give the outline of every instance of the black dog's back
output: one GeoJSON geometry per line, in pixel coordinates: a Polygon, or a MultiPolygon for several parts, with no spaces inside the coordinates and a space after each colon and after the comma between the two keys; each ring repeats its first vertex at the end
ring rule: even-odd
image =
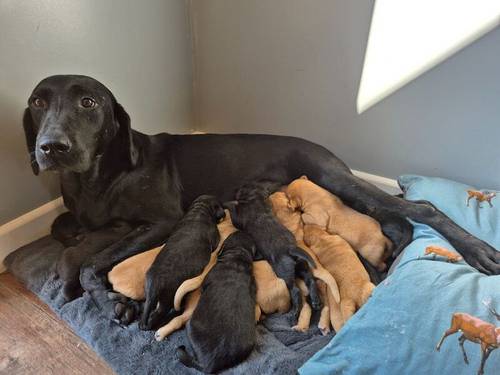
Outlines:
{"type": "Polygon", "coordinates": [[[192,357],[187,353],[184,347],[178,347],[178,358],[185,365],[209,373],[217,372],[237,364],[245,359],[251,352],[255,344],[255,283],[252,272],[252,265],[255,246],[252,239],[240,230],[229,236],[224,243],[216,264],[204,280],[202,287],[202,295],[187,328],[188,337],[194,353],[192,357]]]}
{"type": "Polygon", "coordinates": [[[146,299],[140,325],[142,329],[151,329],[167,320],[167,314],[173,306],[174,295],[177,289],[185,280],[199,275],[209,261],[211,252],[217,247],[220,238],[217,226],[218,221],[224,217],[224,211],[221,204],[212,196],[201,196],[195,200],[186,214],[176,226],[161,252],[158,255],[146,275],[145,295],[146,299]]]}

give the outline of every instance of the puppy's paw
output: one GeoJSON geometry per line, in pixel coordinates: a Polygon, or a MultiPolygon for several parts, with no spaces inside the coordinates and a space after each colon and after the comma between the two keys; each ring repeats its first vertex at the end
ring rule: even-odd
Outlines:
{"type": "Polygon", "coordinates": [[[318,328],[323,336],[324,336],[328,335],[331,331],[330,326],[328,325],[323,325],[320,323],[319,325],[318,323],[318,328]]]}
{"type": "Polygon", "coordinates": [[[308,327],[303,326],[299,324],[296,325],[292,327],[293,328],[291,329],[295,331],[304,333],[308,331],[308,327]]]}
{"type": "Polygon", "coordinates": [[[108,298],[115,302],[114,309],[114,321],[119,324],[123,326],[127,326],[137,320],[142,310],[142,303],[128,298],[124,296],[119,293],[109,292],[108,294],[108,298]]]}

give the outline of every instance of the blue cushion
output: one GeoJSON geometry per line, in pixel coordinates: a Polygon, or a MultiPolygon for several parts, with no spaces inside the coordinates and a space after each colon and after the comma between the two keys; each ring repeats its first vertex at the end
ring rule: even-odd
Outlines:
{"type": "MultiPolygon", "coordinates": [[[[424,255],[425,248],[430,245],[437,245],[453,250],[452,246],[437,232],[425,225],[415,223],[414,240],[405,250],[400,262],[392,274],[374,290],[372,297],[323,350],[319,351],[298,371],[302,374],[438,374],[473,374],[479,369],[480,355],[480,346],[470,342],[464,344],[471,364],[465,365],[457,339],[460,333],[447,337],[439,353],[435,348],[443,332],[449,328],[452,314],[456,312],[465,312],[498,325],[493,315],[489,312],[484,303],[489,303],[500,312],[500,276],[486,277],[462,261],[454,264],[445,262],[443,258],[424,255]]],[[[413,176],[404,176],[398,179],[408,200],[429,200],[460,225],[496,248],[500,248],[499,207],[490,208],[485,201],[480,209],[472,199],[468,208],[465,203],[469,186],[442,179],[413,176]]],[[[485,367],[485,374],[496,374],[500,365],[500,350],[492,353],[485,367]]]]}

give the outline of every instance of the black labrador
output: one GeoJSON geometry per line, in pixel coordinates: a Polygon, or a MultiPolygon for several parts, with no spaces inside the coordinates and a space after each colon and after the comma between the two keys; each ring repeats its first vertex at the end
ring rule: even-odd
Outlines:
{"type": "Polygon", "coordinates": [[[348,205],[379,220],[383,228],[394,225],[383,220],[388,217],[408,218],[431,226],[445,236],[470,265],[488,275],[500,275],[500,253],[486,243],[472,236],[428,202],[410,202],[388,194],[354,175],[342,161],[325,148],[302,139],[283,136],[239,134],[225,135],[173,135],[165,133],[150,136],[131,129],[129,116],[106,87],[93,78],[75,75],[56,75],[42,80],[33,90],[24,114],[24,128],[33,171],[54,170],[59,171],[64,202],[73,217],[73,225],[69,225],[67,219],[60,222],[67,224],[53,229],[57,233],[73,232],[80,225],[91,231],[98,231],[110,222],[123,220],[134,226],[133,230],[90,258],[83,257],[80,277],[81,287],[90,292],[98,305],[111,304],[106,296],[106,272],[115,264],[133,255],[164,243],[184,211],[195,198],[203,194],[215,195],[221,201],[231,200],[234,191],[246,182],[257,180],[272,180],[283,185],[305,174],[313,181],[338,196],[348,205]]]}

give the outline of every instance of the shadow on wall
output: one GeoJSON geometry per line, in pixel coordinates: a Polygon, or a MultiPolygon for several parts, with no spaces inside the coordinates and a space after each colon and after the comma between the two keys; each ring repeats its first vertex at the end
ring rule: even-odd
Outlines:
{"type": "Polygon", "coordinates": [[[32,172],[30,165],[30,160],[25,142],[24,132],[22,126],[22,117],[24,109],[8,97],[0,94],[0,112],[2,116],[1,122],[0,149],[0,192],[2,203],[0,207],[0,225],[19,216],[19,212],[27,212],[39,205],[60,195],[59,180],[55,173],[43,173],[36,177],[32,172]],[[24,181],[24,184],[16,184],[15,181],[24,181]]]}

